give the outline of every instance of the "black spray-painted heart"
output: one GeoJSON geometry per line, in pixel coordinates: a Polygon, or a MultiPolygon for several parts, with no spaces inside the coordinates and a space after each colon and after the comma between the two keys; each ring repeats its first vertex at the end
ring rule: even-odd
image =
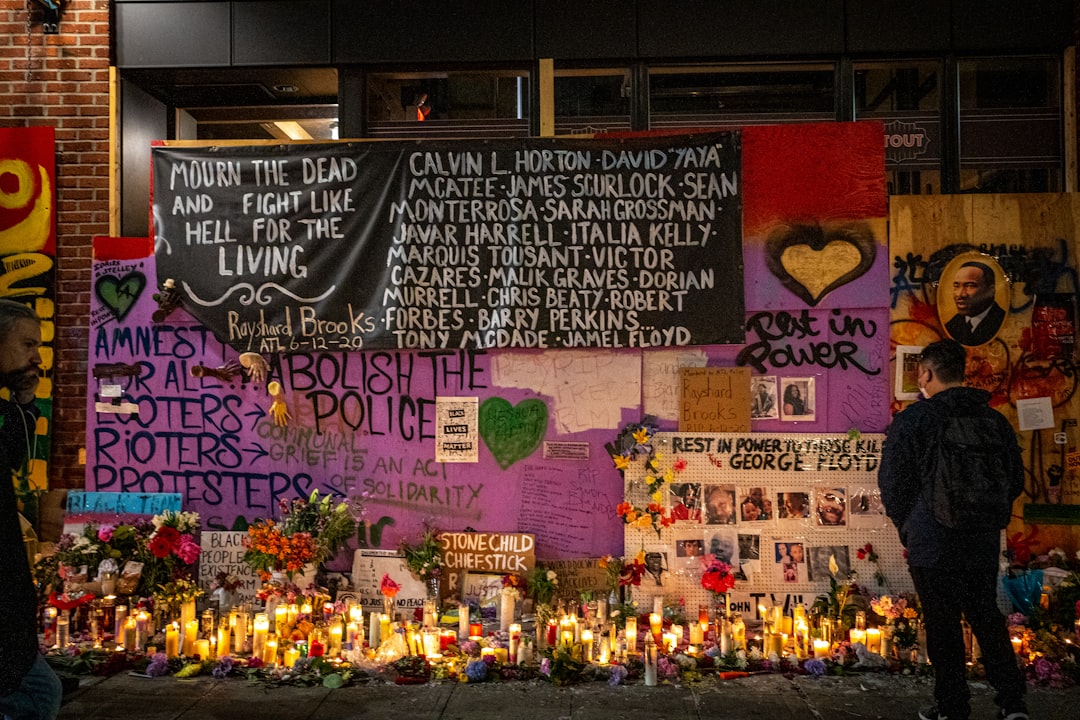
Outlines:
{"type": "Polygon", "coordinates": [[[122,320],[134,306],[146,285],[146,277],[140,272],[131,272],[120,278],[113,275],[104,275],[95,282],[95,291],[99,299],[112,313],[118,320],[122,320]]]}
{"type": "Polygon", "coordinates": [[[859,277],[869,270],[875,260],[877,248],[870,226],[862,221],[831,225],[787,224],[771,232],[766,242],[765,257],[768,268],[783,285],[812,306],[816,306],[829,292],[859,277]]]}

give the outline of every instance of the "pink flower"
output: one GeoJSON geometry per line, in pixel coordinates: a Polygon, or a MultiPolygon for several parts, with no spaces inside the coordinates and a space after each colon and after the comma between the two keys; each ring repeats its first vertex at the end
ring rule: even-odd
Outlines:
{"type": "Polygon", "coordinates": [[[194,564],[198,559],[201,553],[201,549],[199,545],[195,543],[190,534],[186,534],[181,537],[175,551],[176,555],[186,564],[194,564]]]}
{"type": "Polygon", "coordinates": [[[97,531],[97,536],[100,541],[107,543],[111,541],[115,528],[113,525],[101,525],[97,531]]]}

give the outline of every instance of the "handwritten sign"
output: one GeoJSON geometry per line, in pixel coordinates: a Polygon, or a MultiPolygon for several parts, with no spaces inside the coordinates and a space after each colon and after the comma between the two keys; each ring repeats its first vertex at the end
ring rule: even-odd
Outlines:
{"type": "Polygon", "coordinates": [[[199,559],[199,571],[198,578],[199,586],[207,591],[220,574],[233,577],[240,582],[236,592],[244,600],[252,600],[262,583],[252,567],[243,561],[243,556],[246,549],[243,544],[245,532],[202,531],[200,541],[201,553],[199,559]]]}
{"type": "Polygon", "coordinates": [[[535,568],[535,540],[533,535],[524,533],[444,532],[439,535],[442,544],[444,567],[447,571],[448,586],[441,591],[449,595],[460,593],[462,588],[461,575],[465,572],[489,574],[511,574],[525,576],[535,568]]]}
{"type": "Polygon", "coordinates": [[[152,516],[168,511],[180,512],[182,503],[182,496],[178,493],[110,492],[85,492],[72,490],[67,494],[67,513],[69,517],[91,515],[129,515],[152,516]]]}
{"type": "Polygon", "coordinates": [[[580,558],[560,560],[545,560],[542,566],[557,573],[558,585],[560,595],[577,598],[583,593],[592,593],[594,597],[607,597],[609,586],[607,570],[599,567],[598,563],[599,558],[580,558]]]}
{"type": "Polygon", "coordinates": [[[681,397],[679,419],[680,432],[750,432],[750,368],[685,367],[680,369],[681,385],[681,397]]]}
{"type": "Polygon", "coordinates": [[[741,135],[733,131],[690,137],[612,141],[527,139],[453,142],[287,145],[248,147],[154,148],[152,157],[158,277],[174,279],[187,309],[237,351],[270,352],[356,351],[361,349],[647,347],[741,342],[744,336],[741,258],[741,135]]]}

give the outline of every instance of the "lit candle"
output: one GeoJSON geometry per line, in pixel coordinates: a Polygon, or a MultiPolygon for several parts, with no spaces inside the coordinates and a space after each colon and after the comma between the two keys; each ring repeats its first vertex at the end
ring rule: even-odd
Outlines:
{"type": "Polygon", "coordinates": [[[146,643],[149,636],[148,634],[150,621],[150,615],[145,610],[141,610],[135,615],[136,626],[135,649],[142,649],[146,643]]]}
{"type": "Polygon", "coordinates": [[[483,627],[481,622],[469,623],[469,638],[472,640],[478,640],[482,639],[483,627]]]}
{"type": "Polygon", "coordinates": [[[294,666],[296,662],[300,657],[300,650],[294,645],[285,651],[284,656],[284,666],[290,669],[294,666]]]}
{"type": "Polygon", "coordinates": [[[287,607],[287,624],[291,626],[295,624],[297,617],[299,613],[299,609],[296,603],[290,603],[287,607]]]}
{"type": "Polygon", "coordinates": [[[629,618],[626,625],[625,632],[626,645],[628,654],[632,654],[636,653],[637,641],[637,623],[635,618],[629,618]]]}
{"type": "Polygon", "coordinates": [[[655,644],[652,639],[652,635],[647,635],[645,639],[645,658],[644,681],[646,686],[655,686],[657,683],[657,649],[655,644]]]}
{"type": "MultiPolygon", "coordinates": [[[[45,623],[44,627],[45,645],[50,646],[56,645],[52,641],[55,639],[58,610],[55,606],[48,606],[45,610],[45,623]]],[[[114,636],[119,634],[114,632],[114,636]]]]}
{"type": "Polygon", "coordinates": [[[309,644],[309,649],[308,653],[310,657],[323,657],[325,654],[325,646],[321,640],[317,639],[312,639],[309,644]]]}
{"type": "Polygon", "coordinates": [[[658,636],[661,634],[663,626],[663,620],[662,615],[654,612],[650,614],[649,619],[651,632],[654,636],[658,636]]]}
{"type": "Polygon", "coordinates": [[[178,624],[174,622],[166,626],[165,643],[165,653],[168,658],[174,658],[179,657],[179,640],[180,638],[178,624]]]}
{"type": "Polygon", "coordinates": [[[689,641],[690,645],[702,645],[704,641],[704,633],[701,624],[697,623],[690,624],[689,633],[689,641]]]}
{"type": "Polygon", "coordinates": [[[123,644],[122,638],[124,634],[126,619],[128,615],[128,609],[126,605],[121,604],[116,606],[115,613],[115,622],[114,637],[117,644],[123,644]]]}
{"type": "Polygon", "coordinates": [[[672,653],[677,645],[677,639],[674,633],[668,632],[670,633],[663,633],[662,638],[663,648],[666,653],[672,653]]]}
{"type": "Polygon", "coordinates": [[[828,640],[815,639],[813,642],[813,646],[814,658],[819,659],[827,658],[829,656],[830,644],[828,640]]]}
{"type": "Polygon", "coordinates": [[[521,642],[522,628],[520,623],[512,623],[509,628],[509,656],[516,661],[518,654],[518,648],[521,642]]]}
{"type": "Polygon", "coordinates": [[[599,664],[605,665],[610,662],[610,648],[608,642],[601,642],[599,647],[598,660],[599,664]]]}
{"type": "Polygon", "coordinates": [[[329,643],[328,652],[331,657],[339,657],[342,651],[343,631],[341,623],[335,619],[331,625],[329,631],[329,643]]]}
{"type": "Polygon", "coordinates": [[[346,626],[346,630],[345,641],[348,646],[353,649],[358,649],[358,637],[360,629],[360,625],[356,622],[351,621],[346,626]]]}
{"type": "Polygon", "coordinates": [[[458,608],[459,625],[458,626],[458,635],[459,641],[463,641],[469,637],[470,633],[470,606],[466,603],[459,603],[458,608]]]}
{"type": "Polygon", "coordinates": [[[197,619],[191,619],[186,622],[184,626],[184,638],[183,653],[187,655],[193,655],[195,652],[195,645],[198,638],[199,622],[197,619]]]}
{"type": "Polygon", "coordinates": [[[248,634],[248,623],[249,617],[247,612],[240,610],[236,616],[236,625],[230,629],[233,634],[234,652],[239,655],[244,652],[248,634]]]}
{"type": "Polygon", "coordinates": [[[785,643],[786,643],[787,635],[783,633],[773,633],[768,636],[768,645],[769,645],[767,654],[770,656],[773,655],[782,656],[785,643]]]}
{"type": "Polygon", "coordinates": [[[593,656],[593,643],[594,639],[593,632],[589,629],[584,629],[581,633],[581,638],[584,649],[584,659],[586,663],[591,663],[593,656]]]}
{"type": "Polygon", "coordinates": [[[275,608],[274,612],[275,624],[275,633],[280,636],[284,635],[289,624],[288,615],[289,609],[287,605],[283,604],[278,604],[275,608]]]}
{"type": "Polygon", "coordinates": [[[231,635],[229,622],[227,619],[223,619],[219,626],[217,633],[217,652],[220,657],[228,656],[229,652],[231,635]]]}
{"type": "Polygon", "coordinates": [[[311,616],[313,612],[313,607],[309,602],[305,601],[299,608],[299,614],[306,616],[311,616]]]}
{"type": "Polygon", "coordinates": [[[273,634],[268,635],[264,644],[262,656],[263,663],[266,665],[274,665],[277,661],[277,655],[278,645],[277,636],[273,634]]]}
{"type": "Polygon", "coordinates": [[[390,615],[383,613],[379,614],[379,635],[380,643],[389,639],[391,634],[391,622],[390,615]]]}
{"type": "Polygon", "coordinates": [[[1011,643],[1015,654],[1019,654],[1022,649],[1022,639],[1019,637],[1011,637],[1011,643]]]}
{"type": "Polygon", "coordinates": [[[490,647],[485,647],[481,649],[481,659],[489,656],[493,658],[495,657],[495,649],[490,647]]]}
{"type": "Polygon", "coordinates": [[[866,644],[866,632],[864,629],[852,628],[849,632],[849,640],[852,645],[859,643],[866,644]]]}
{"type": "Polygon", "coordinates": [[[67,647],[69,640],[69,619],[66,611],[64,614],[58,616],[57,623],[57,646],[62,650],[67,647]]]}
{"type": "Polygon", "coordinates": [[[380,617],[380,613],[374,612],[369,612],[369,625],[368,640],[372,648],[377,648],[381,641],[380,630],[381,624],[380,617]]]}
{"type": "Polygon", "coordinates": [[[557,640],[558,625],[554,619],[549,619],[546,630],[545,643],[548,647],[554,646],[556,644],[557,640]]]}
{"type": "Polygon", "coordinates": [[[874,653],[880,653],[881,645],[882,632],[880,628],[868,628],[866,631],[866,643],[868,651],[874,653]]]}
{"type": "Polygon", "coordinates": [[[137,644],[138,640],[138,624],[135,616],[129,615],[125,619],[124,624],[123,639],[123,644],[128,651],[134,651],[140,649],[137,644]]]}
{"type": "Polygon", "coordinates": [[[181,607],[180,626],[186,630],[187,624],[188,623],[196,619],[196,604],[194,599],[184,602],[181,607]]]}
{"type": "Polygon", "coordinates": [[[210,659],[210,641],[206,639],[197,639],[194,644],[193,654],[198,656],[203,661],[210,659]]]}
{"type": "Polygon", "coordinates": [[[269,633],[269,619],[265,613],[257,613],[254,617],[253,625],[252,654],[255,657],[262,657],[267,636],[269,633]]]}

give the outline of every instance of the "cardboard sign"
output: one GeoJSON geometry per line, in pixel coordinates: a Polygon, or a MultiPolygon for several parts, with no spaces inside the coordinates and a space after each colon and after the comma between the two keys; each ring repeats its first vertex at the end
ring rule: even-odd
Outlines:
{"type": "Polygon", "coordinates": [[[592,593],[594,598],[607,596],[609,589],[607,570],[599,567],[598,562],[599,558],[581,558],[577,559],[553,560],[542,560],[543,567],[556,572],[558,581],[559,594],[576,598],[586,592],[592,593]]]}
{"type": "Polygon", "coordinates": [[[503,575],[512,574],[526,576],[535,568],[535,540],[533,534],[515,533],[488,533],[478,532],[456,533],[444,532],[439,535],[442,544],[446,583],[442,589],[443,596],[461,595],[462,589],[462,572],[503,575]]]}
{"type": "Polygon", "coordinates": [[[750,369],[746,367],[732,368],[710,367],[684,367],[680,369],[681,381],[681,396],[679,418],[679,430],[683,432],[750,432],[750,369]]]}
{"type": "Polygon", "coordinates": [[[219,573],[234,576],[240,580],[240,585],[235,592],[242,600],[252,600],[260,587],[261,583],[254,569],[242,560],[246,549],[242,543],[247,532],[229,531],[202,531],[200,541],[202,552],[199,559],[198,583],[201,588],[209,594],[211,584],[217,577],[219,573]]]}
{"type": "Polygon", "coordinates": [[[387,550],[359,549],[355,551],[352,570],[352,580],[355,592],[359,597],[365,613],[383,611],[383,597],[380,592],[380,583],[385,574],[402,587],[395,597],[395,606],[400,609],[404,608],[407,616],[412,617],[412,611],[423,606],[426,595],[425,585],[411,574],[405,565],[404,558],[395,551],[387,550]]]}

